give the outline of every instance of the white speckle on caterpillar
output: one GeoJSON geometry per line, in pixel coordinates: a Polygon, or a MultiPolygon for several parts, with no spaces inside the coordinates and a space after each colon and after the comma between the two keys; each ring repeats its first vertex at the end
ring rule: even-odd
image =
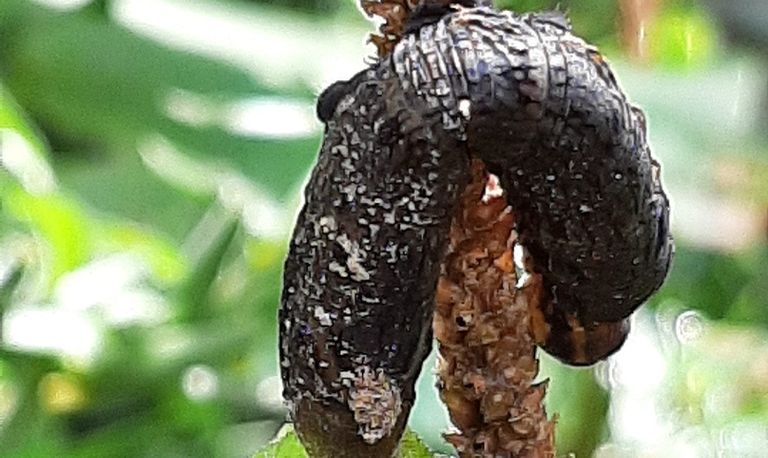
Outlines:
{"type": "MultiPolygon", "coordinates": [[[[394,380],[390,379],[381,368],[373,369],[366,365],[356,369],[351,387],[348,392],[349,396],[348,405],[359,427],[358,433],[366,443],[372,444],[389,435],[397,422],[402,409],[401,392],[394,380]]],[[[348,371],[345,376],[349,377],[348,371]]]]}
{"type": "Polygon", "coordinates": [[[461,115],[467,120],[469,120],[471,115],[471,101],[468,99],[461,99],[458,103],[458,109],[461,115]]]}
{"type": "Polygon", "coordinates": [[[317,306],[314,312],[314,316],[322,326],[332,326],[332,321],[330,313],[325,311],[322,306],[317,306]]]}
{"type": "Polygon", "coordinates": [[[327,233],[336,231],[337,227],[336,222],[333,216],[324,216],[319,219],[319,223],[322,228],[323,233],[327,233]]]}
{"type": "Polygon", "coordinates": [[[331,272],[337,273],[339,275],[344,278],[348,277],[348,274],[345,267],[335,261],[331,261],[328,266],[328,270],[331,272]]]}

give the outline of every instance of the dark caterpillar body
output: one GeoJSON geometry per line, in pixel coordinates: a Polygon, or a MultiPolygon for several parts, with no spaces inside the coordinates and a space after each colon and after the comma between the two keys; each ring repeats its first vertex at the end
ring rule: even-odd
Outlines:
{"type": "Polygon", "coordinates": [[[475,7],[427,20],[395,46],[393,54],[352,78],[329,88],[320,99],[317,112],[327,125],[318,161],[305,192],[306,203],[298,219],[285,266],[280,326],[283,391],[302,440],[319,456],[343,456],[339,450],[349,450],[349,457],[393,448],[414,399],[413,385],[429,350],[435,288],[447,242],[447,233],[460,193],[468,179],[469,155],[480,157],[501,180],[516,214],[520,239],[533,255],[533,268],[542,274],[551,300],[532,325],[542,346],[568,363],[588,364],[618,349],[628,331],[627,317],[663,282],[674,249],[668,233],[668,204],[646,141],[643,114],[627,102],[599,53],[571,34],[564,18],[556,13],[522,16],[475,7]]]}
{"type": "Polygon", "coordinates": [[[328,87],[319,95],[316,107],[316,114],[319,120],[325,123],[332,117],[340,100],[349,92],[351,83],[347,81],[336,81],[328,87]]]}
{"type": "Polygon", "coordinates": [[[393,53],[393,62],[401,78],[417,88],[426,101],[435,98],[461,112],[464,103],[469,151],[481,158],[500,179],[518,220],[519,239],[533,255],[533,270],[542,273],[551,302],[544,314],[548,328],[541,343],[547,351],[571,364],[591,364],[617,350],[627,336],[629,315],[663,283],[674,249],[669,232],[669,205],[659,180],[658,164],[649,156],[644,115],[626,100],[607,64],[596,50],[571,34],[567,20],[559,12],[520,16],[479,8],[457,12],[403,40],[393,53]]]}
{"type": "Polygon", "coordinates": [[[446,121],[443,107],[428,107],[419,103],[415,94],[406,90],[388,67],[382,65],[355,75],[347,93],[329,91],[324,97],[339,98],[331,117],[327,118],[326,133],[317,163],[305,192],[305,204],[297,221],[285,267],[282,306],[280,312],[281,362],[285,398],[289,400],[297,431],[317,456],[344,456],[340,450],[346,450],[349,456],[371,456],[379,448],[395,447],[386,441],[399,438],[414,397],[413,385],[431,346],[431,322],[435,290],[451,219],[468,178],[468,152],[457,121],[446,121]],[[351,433],[351,438],[339,433],[334,444],[313,441],[312,437],[327,435],[325,428],[351,433]],[[319,418],[325,419],[325,424],[313,423],[319,418]]]}

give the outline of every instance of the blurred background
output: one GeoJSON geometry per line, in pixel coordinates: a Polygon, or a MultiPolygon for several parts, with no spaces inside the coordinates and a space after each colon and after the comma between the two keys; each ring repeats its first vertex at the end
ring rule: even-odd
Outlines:
{"type": "MultiPolygon", "coordinates": [[[[0,0],[0,457],[249,457],[270,439],[283,421],[276,354],[276,319],[282,262],[304,180],[317,152],[322,127],[314,116],[314,98],[328,83],[353,75],[375,51],[364,40],[374,26],[365,20],[353,0],[0,0]]],[[[576,32],[602,47],[629,95],[648,112],[651,141],[672,203],[677,255],[668,283],[635,318],[631,338],[616,356],[592,369],[568,369],[544,356],[542,377],[551,377],[548,410],[558,415],[558,452],[583,457],[763,457],[768,447],[768,79],[768,0],[609,0],[549,1],[503,0],[502,6],[520,11],[560,6],[571,15],[576,32]]],[[[424,372],[411,425],[434,449],[449,450],[439,437],[448,425],[433,388],[432,359],[424,372]]]]}

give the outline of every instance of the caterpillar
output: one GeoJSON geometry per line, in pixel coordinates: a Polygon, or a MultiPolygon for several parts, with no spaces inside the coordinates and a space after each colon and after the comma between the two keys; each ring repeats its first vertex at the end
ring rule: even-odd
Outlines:
{"type": "Polygon", "coordinates": [[[660,182],[659,164],[650,156],[643,113],[628,102],[601,53],[572,34],[564,15],[554,12],[520,15],[477,6],[414,18],[390,54],[346,81],[334,83],[318,98],[317,115],[325,124],[323,143],[308,183],[286,259],[280,313],[280,362],[285,398],[302,441],[313,456],[388,456],[396,445],[415,397],[414,384],[431,344],[431,323],[437,282],[452,216],[470,176],[470,158],[477,157],[499,178],[515,214],[519,240],[531,255],[531,269],[541,274],[547,299],[530,323],[536,340],[546,350],[569,364],[589,365],[617,350],[626,338],[631,313],[662,285],[675,249],[669,231],[669,204],[660,182]]]}

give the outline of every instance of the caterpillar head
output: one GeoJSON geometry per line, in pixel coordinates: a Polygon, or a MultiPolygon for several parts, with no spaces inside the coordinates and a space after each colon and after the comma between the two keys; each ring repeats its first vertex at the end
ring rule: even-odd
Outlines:
{"type": "Polygon", "coordinates": [[[620,349],[624,343],[630,331],[630,317],[614,322],[596,322],[584,323],[574,314],[563,310],[550,301],[544,301],[542,306],[532,311],[530,315],[530,325],[537,344],[548,353],[567,364],[575,366],[588,366],[605,359],[620,349]]]}

